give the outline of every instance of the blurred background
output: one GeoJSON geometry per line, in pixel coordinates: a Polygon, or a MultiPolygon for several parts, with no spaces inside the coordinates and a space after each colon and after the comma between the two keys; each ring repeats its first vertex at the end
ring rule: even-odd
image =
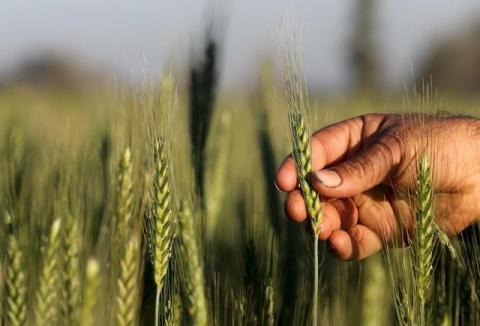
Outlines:
{"type": "Polygon", "coordinates": [[[0,84],[4,88],[14,84],[72,86],[77,84],[114,78],[117,82],[142,82],[146,77],[157,78],[162,68],[168,66],[179,71],[179,77],[194,53],[195,44],[204,37],[204,26],[211,15],[217,16],[217,38],[221,41],[220,88],[232,90],[248,87],[256,77],[259,64],[265,57],[275,58],[281,17],[288,10],[292,10],[300,23],[303,37],[303,48],[308,85],[311,90],[337,95],[370,88],[392,93],[402,92],[405,83],[409,84],[413,79],[433,76],[434,86],[440,90],[475,94],[480,88],[480,2],[475,0],[458,0],[453,4],[450,0],[401,1],[387,0],[295,1],[289,0],[206,1],[103,0],[66,1],[6,0],[0,4],[0,37],[2,44],[0,55],[0,84]]]}

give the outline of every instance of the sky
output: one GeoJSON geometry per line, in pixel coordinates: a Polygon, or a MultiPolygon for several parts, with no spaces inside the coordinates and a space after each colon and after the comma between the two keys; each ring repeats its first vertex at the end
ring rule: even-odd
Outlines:
{"type": "MultiPolygon", "coordinates": [[[[117,74],[120,78],[139,79],[145,74],[153,76],[170,63],[181,66],[187,63],[192,44],[202,36],[202,24],[205,20],[206,7],[216,1],[209,0],[1,0],[0,5],[0,74],[7,72],[24,58],[48,51],[59,52],[73,57],[79,61],[117,74]]],[[[281,21],[286,12],[293,12],[301,28],[303,54],[308,82],[319,87],[330,89],[340,89],[348,83],[348,43],[352,28],[351,23],[355,0],[217,0],[222,8],[216,10],[225,16],[224,30],[225,50],[222,65],[222,86],[231,87],[249,83],[254,77],[261,57],[266,54],[276,55],[281,21]]],[[[375,32],[386,83],[393,86],[401,85],[421,63],[427,49],[445,35],[454,35],[471,21],[480,18],[480,0],[379,0],[375,32]]]]}

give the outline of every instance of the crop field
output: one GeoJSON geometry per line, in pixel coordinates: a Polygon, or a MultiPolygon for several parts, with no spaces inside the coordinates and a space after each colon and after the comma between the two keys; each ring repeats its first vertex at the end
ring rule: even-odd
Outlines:
{"type": "Polygon", "coordinates": [[[340,99],[311,93],[302,103],[303,85],[292,87],[302,76],[286,62],[286,72],[277,78],[275,65],[266,60],[258,69],[258,78],[253,90],[219,91],[217,78],[220,71],[209,42],[197,61],[192,64],[187,82],[165,69],[157,81],[138,86],[106,87],[75,92],[53,89],[6,88],[0,91],[0,292],[2,325],[310,325],[480,325],[480,226],[473,226],[454,238],[436,230],[430,164],[425,156],[418,163],[418,189],[411,199],[417,220],[413,245],[389,249],[364,260],[344,262],[332,257],[325,245],[305,229],[321,220],[321,202],[303,179],[310,170],[307,163],[299,173],[303,193],[312,200],[308,202],[311,219],[305,226],[288,222],[283,211],[283,194],[274,188],[274,175],[279,164],[293,148],[300,167],[309,160],[309,138],[305,134],[342,119],[370,112],[431,112],[447,110],[475,115],[480,100],[430,94],[425,85],[399,96],[372,94],[344,96],[340,99]]]}

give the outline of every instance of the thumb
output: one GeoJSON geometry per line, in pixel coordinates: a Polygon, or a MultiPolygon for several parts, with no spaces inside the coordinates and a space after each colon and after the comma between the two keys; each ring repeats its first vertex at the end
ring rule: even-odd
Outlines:
{"type": "Polygon", "coordinates": [[[393,141],[389,142],[379,141],[368,146],[341,162],[329,168],[313,172],[311,176],[311,182],[312,186],[320,195],[331,198],[340,198],[353,196],[366,191],[383,182],[395,174],[400,163],[401,155],[400,147],[397,142],[393,141]]]}

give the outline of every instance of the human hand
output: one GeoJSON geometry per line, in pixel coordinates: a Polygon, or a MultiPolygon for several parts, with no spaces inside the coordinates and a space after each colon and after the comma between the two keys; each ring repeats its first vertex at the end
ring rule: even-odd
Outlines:
{"type": "MultiPolygon", "coordinates": [[[[417,159],[424,153],[428,155],[432,173],[432,185],[435,195],[436,223],[449,234],[456,234],[477,220],[480,215],[480,121],[471,118],[455,117],[432,117],[416,114],[393,115],[385,114],[369,114],[343,121],[317,131],[312,137],[312,166],[311,185],[324,199],[323,220],[318,231],[319,238],[327,241],[334,254],[341,259],[362,259],[379,251],[387,245],[404,244],[413,235],[414,219],[412,208],[416,184],[417,159]]],[[[286,192],[285,211],[290,220],[303,223],[307,217],[307,211],[300,189],[294,160],[290,155],[280,166],[276,176],[276,184],[279,189],[286,192]]]]}

